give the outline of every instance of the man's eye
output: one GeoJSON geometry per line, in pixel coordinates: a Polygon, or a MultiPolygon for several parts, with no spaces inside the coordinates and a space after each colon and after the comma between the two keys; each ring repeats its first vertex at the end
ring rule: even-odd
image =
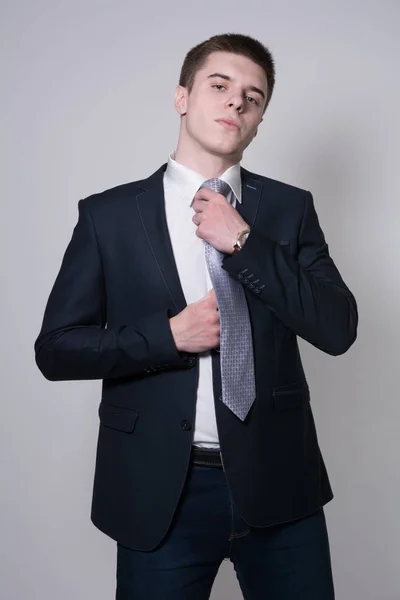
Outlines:
{"type": "Polygon", "coordinates": [[[226,89],[224,88],[226,87],[221,84],[215,84],[211,87],[220,88],[226,89]]]}
{"type": "Polygon", "coordinates": [[[253,103],[257,105],[259,104],[257,100],[252,97],[248,96],[246,97],[253,103]]]}

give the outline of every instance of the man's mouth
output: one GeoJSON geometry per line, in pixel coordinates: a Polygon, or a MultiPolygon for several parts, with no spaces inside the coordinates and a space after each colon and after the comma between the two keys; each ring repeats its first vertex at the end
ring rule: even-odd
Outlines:
{"type": "Polygon", "coordinates": [[[239,125],[232,120],[228,119],[218,119],[217,122],[223,126],[225,128],[232,131],[239,130],[239,125]]]}

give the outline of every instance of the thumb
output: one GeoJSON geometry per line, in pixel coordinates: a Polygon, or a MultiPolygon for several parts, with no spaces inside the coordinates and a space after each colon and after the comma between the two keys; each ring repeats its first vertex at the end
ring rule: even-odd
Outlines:
{"type": "Polygon", "coordinates": [[[216,296],[215,292],[213,288],[211,288],[208,293],[207,292],[206,298],[209,298],[215,300],[216,303],[216,296]]]}
{"type": "Polygon", "coordinates": [[[217,302],[217,298],[214,289],[212,288],[208,293],[206,297],[207,298],[211,300],[213,305],[215,305],[218,311],[217,302]]]}

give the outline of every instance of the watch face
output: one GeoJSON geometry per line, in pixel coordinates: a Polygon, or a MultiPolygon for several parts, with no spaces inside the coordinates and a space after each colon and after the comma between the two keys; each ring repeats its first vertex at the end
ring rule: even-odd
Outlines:
{"type": "Polygon", "coordinates": [[[238,238],[240,245],[243,245],[247,239],[249,232],[247,231],[242,233],[241,233],[238,238]]]}

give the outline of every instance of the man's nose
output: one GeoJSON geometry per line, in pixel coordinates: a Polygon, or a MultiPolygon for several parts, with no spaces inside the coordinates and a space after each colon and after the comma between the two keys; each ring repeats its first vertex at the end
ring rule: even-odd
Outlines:
{"type": "Polygon", "coordinates": [[[227,103],[227,107],[231,108],[235,108],[235,110],[242,109],[243,105],[243,98],[238,94],[236,94],[229,99],[227,103]]]}

